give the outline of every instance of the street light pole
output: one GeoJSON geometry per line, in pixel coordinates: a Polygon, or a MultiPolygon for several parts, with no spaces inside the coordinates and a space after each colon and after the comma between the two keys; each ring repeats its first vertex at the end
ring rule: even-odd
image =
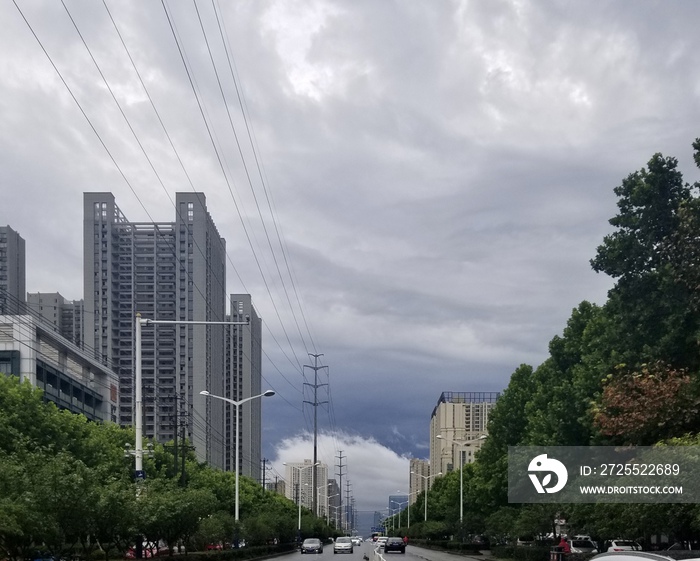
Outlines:
{"type": "MultiPolygon", "coordinates": [[[[341,506],[337,505],[329,505],[329,509],[331,508],[335,509],[335,528],[338,529],[338,512],[341,506]]],[[[329,514],[329,520],[328,524],[330,525],[330,511],[329,514]]]]}
{"type": "MultiPolygon", "coordinates": [[[[341,495],[336,493],[336,494],[328,496],[326,501],[327,503],[327,509],[326,513],[327,523],[330,527],[330,508],[340,508],[338,507],[330,504],[330,499],[334,498],[341,495]]],[[[337,515],[336,513],[336,517],[337,519],[337,515]]],[[[337,527],[337,523],[336,521],[336,525],[337,527]]],[[[337,509],[336,512],[337,514],[337,509]]]]}
{"type": "Polygon", "coordinates": [[[176,320],[154,320],[141,317],[141,313],[136,313],[135,322],[135,353],[134,372],[135,394],[135,417],[134,421],[135,439],[135,448],[133,452],[135,459],[135,478],[138,480],[144,479],[143,464],[143,424],[142,385],[142,327],[145,325],[156,325],[160,324],[175,325],[250,325],[250,317],[246,315],[246,321],[242,322],[222,321],[198,321],[176,320]]]}
{"type": "MultiPolygon", "coordinates": [[[[426,483],[425,495],[424,506],[424,521],[427,522],[427,504],[429,488],[429,483],[426,483]]],[[[419,473],[415,472],[410,472],[411,474],[416,475],[427,481],[432,477],[442,476],[442,471],[436,474],[425,476],[419,473]]]]}
{"type": "MultiPolygon", "coordinates": [[[[481,435],[474,439],[462,441],[456,441],[448,438],[441,435],[437,435],[436,438],[445,440],[460,448],[465,449],[476,442],[486,439],[488,435],[481,435]]],[[[460,528],[463,524],[463,463],[461,455],[460,454],[460,528]]]]}
{"type": "MultiPolygon", "coordinates": [[[[402,505],[409,505],[410,500],[406,500],[408,501],[402,501],[400,502],[396,501],[392,501],[390,502],[398,505],[398,509],[399,519],[398,518],[399,530],[401,527],[401,510],[402,505]]],[[[410,505],[408,508],[409,512],[408,517],[408,524],[410,528],[410,505]]]]}
{"type": "Polygon", "coordinates": [[[257,398],[275,396],[275,391],[268,390],[261,394],[245,398],[241,400],[237,401],[224,397],[212,394],[205,390],[204,390],[199,393],[204,396],[221,400],[231,404],[235,406],[235,414],[236,418],[235,429],[236,432],[235,445],[235,521],[239,521],[239,428],[238,424],[239,416],[239,408],[242,404],[257,398]]]}
{"type": "Polygon", "coordinates": [[[294,466],[284,462],[283,465],[299,471],[298,500],[298,527],[297,540],[301,546],[301,474],[303,470],[309,468],[313,467],[314,468],[318,465],[320,465],[320,461],[313,464],[302,466],[294,466]]]}

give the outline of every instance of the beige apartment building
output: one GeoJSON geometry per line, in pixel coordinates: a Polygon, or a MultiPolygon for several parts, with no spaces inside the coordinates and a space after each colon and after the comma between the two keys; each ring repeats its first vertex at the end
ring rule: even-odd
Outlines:
{"type": "Polygon", "coordinates": [[[432,413],[430,423],[430,463],[431,475],[439,473],[445,474],[473,461],[476,453],[480,448],[487,435],[487,426],[489,415],[501,393],[496,392],[443,392],[440,397],[432,413]]]}

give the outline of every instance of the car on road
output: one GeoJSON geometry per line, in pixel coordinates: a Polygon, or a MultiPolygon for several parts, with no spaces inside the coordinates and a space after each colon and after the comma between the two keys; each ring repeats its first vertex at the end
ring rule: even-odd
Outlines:
{"type": "Polygon", "coordinates": [[[610,541],[607,544],[606,552],[635,551],[642,551],[642,546],[636,542],[632,540],[620,539],[610,541]]]}
{"type": "Polygon", "coordinates": [[[334,554],[341,553],[353,553],[354,549],[354,545],[352,539],[346,536],[343,536],[336,538],[333,548],[334,554]]]}
{"type": "Polygon", "coordinates": [[[381,549],[383,549],[386,542],[388,538],[385,536],[381,536],[377,538],[376,543],[377,547],[381,549]]]}
{"type": "Polygon", "coordinates": [[[601,553],[592,557],[589,561],[673,561],[677,560],[690,561],[698,561],[699,557],[687,557],[687,551],[648,552],[629,550],[624,551],[601,553]]]}
{"type": "Polygon", "coordinates": [[[578,553],[597,554],[598,550],[596,544],[592,541],[588,539],[571,539],[567,540],[571,549],[571,553],[578,553]]]}
{"type": "Polygon", "coordinates": [[[359,536],[352,536],[351,539],[353,543],[353,545],[358,546],[358,547],[362,545],[363,541],[363,539],[359,536]]]}
{"type": "Polygon", "coordinates": [[[384,554],[388,553],[391,551],[397,551],[405,555],[406,545],[402,537],[388,537],[384,545],[384,554]]]}
{"type": "Polygon", "coordinates": [[[320,539],[316,538],[308,538],[303,541],[300,549],[302,554],[310,553],[317,554],[321,554],[323,551],[323,545],[320,539]]]}

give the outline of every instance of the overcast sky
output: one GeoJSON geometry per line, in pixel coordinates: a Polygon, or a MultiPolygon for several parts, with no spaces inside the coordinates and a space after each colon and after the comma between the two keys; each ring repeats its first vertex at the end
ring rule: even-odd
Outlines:
{"type": "Polygon", "coordinates": [[[537,366],[547,357],[548,343],[583,299],[602,304],[612,280],[592,272],[589,263],[616,213],[614,187],[658,152],[678,158],[687,181],[696,181],[691,144],[700,134],[699,3],[691,0],[664,2],[547,1],[291,0],[179,1],[161,2],[8,0],[0,4],[0,220],[26,239],[27,291],[59,292],[68,299],[82,299],[82,193],[110,190],[129,221],[175,221],[175,192],[203,191],[212,217],[228,246],[228,293],[249,292],[264,321],[264,385],[279,393],[264,404],[264,453],[280,476],[283,462],[311,458],[312,394],[311,353],[322,353],[318,398],[323,460],[333,468],[342,449],[358,510],[384,509],[389,494],[408,487],[408,457],[427,457],[430,414],[442,391],[502,391],[521,362],[537,366]]]}

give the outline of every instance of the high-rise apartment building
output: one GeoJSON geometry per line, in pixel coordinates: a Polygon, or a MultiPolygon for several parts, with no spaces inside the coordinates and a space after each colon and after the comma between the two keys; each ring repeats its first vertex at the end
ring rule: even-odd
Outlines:
{"type": "Polygon", "coordinates": [[[464,464],[473,462],[475,454],[481,446],[487,433],[488,416],[500,395],[498,392],[443,392],[440,397],[431,415],[430,428],[430,457],[431,475],[460,469],[464,464]]]}
{"type": "Polygon", "coordinates": [[[25,252],[25,240],[9,226],[0,226],[0,314],[17,314],[24,313],[24,305],[26,301],[26,275],[25,252]]]}
{"type": "MultiPolygon", "coordinates": [[[[92,349],[96,359],[111,367],[119,377],[119,424],[134,425],[135,318],[138,312],[145,319],[176,321],[226,321],[226,248],[207,209],[203,193],[176,193],[175,220],[171,222],[143,223],[128,221],[116,204],[112,193],[84,193],[84,296],[85,316],[83,340],[86,349],[92,349]]],[[[194,446],[198,458],[215,467],[225,468],[228,450],[225,402],[199,395],[203,389],[220,396],[226,396],[226,328],[222,325],[180,324],[144,325],[142,332],[143,426],[145,436],[164,442],[172,440],[176,431],[175,419],[184,424],[190,444],[194,446]]]]}
{"type": "MultiPolygon", "coordinates": [[[[249,325],[234,325],[226,329],[226,372],[223,396],[238,401],[254,395],[260,395],[263,390],[261,386],[262,374],[262,321],[252,304],[251,296],[247,294],[232,294],[230,298],[230,321],[238,323],[249,320],[249,325]]],[[[235,431],[239,430],[239,460],[238,473],[257,479],[260,477],[262,456],[261,443],[262,421],[262,399],[253,399],[238,407],[239,419],[235,419],[236,407],[225,402],[225,422],[227,447],[224,459],[224,469],[231,471],[235,462],[235,431]]]]}
{"type": "Polygon", "coordinates": [[[41,317],[45,323],[53,325],[55,330],[78,347],[82,348],[82,334],[84,319],[84,305],[82,300],[76,301],[68,301],[59,293],[27,293],[27,310],[35,317],[41,317]]]}
{"type": "MultiPolygon", "coordinates": [[[[313,461],[309,459],[305,459],[302,463],[296,463],[292,462],[285,464],[285,477],[286,481],[285,496],[289,499],[311,510],[313,507],[313,461]]],[[[326,483],[318,487],[315,491],[317,494],[317,503],[319,506],[319,516],[325,517],[328,510],[328,468],[326,464],[321,463],[315,467],[317,475],[317,480],[326,483]]]]}

